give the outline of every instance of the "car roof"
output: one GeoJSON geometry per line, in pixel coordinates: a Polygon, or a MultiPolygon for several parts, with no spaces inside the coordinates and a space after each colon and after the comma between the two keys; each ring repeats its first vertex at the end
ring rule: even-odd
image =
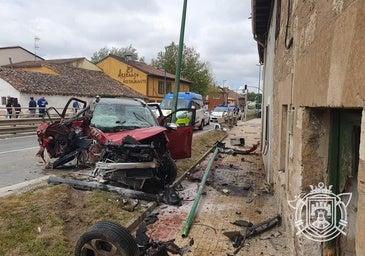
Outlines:
{"type": "MultiPolygon", "coordinates": [[[[183,99],[190,100],[194,99],[198,100],[202,100],[202,95],[199,94],[194,92],[178,92],[178,99],[183,99]]],[[[172,91],[164,96],[164,99],[172,99],[174,95],[174,94],[172,91]]]]}

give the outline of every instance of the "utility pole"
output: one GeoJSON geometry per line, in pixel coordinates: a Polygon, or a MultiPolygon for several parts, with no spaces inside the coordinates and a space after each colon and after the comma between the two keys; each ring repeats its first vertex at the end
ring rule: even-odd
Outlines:
{"type": "MultiPolygon", "coordinates": [[[[180,35],[179,45],[177,62],[176,65],[176,70],[174,88],[174,95],[173,99],[172,112],[176,111],[177,109],[178,94],[179,90],[180,80],[181,67],[182,59],[182,55],[184,43],[184,38],[185,22],[186,16],[187,0],[184,0],[182,17],[180,35]]],[[[175,122],[176,118],[174,114],[172,118],[173,120],[171,121],[175,122]]]]}
{"type": "Polygon", "coordinates": [[[167,47],[165,47],[164,63],[164,85],[163,92],[164,94],[168,93],[166,91],[167,86],[166,75],[166,62],[167,56],[166,58],[167,51],[167,47]]]}
{"type": "Polygon", "coordinates": [[[244,120],[247,121],[247,117],[248,105],[247,103],[248,99],[248,91],[246,83],[244,87],[245,103],[245,107],[244,116],[244,120]]]}

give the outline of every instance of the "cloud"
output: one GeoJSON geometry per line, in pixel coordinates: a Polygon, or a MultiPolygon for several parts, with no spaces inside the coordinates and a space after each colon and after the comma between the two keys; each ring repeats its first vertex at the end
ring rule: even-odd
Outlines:
{"type": "MultiPolygon", "coordinates": [[[[173,42],[178,43],[180,34],[183,0],[136,0],[130,1],[110,0],[106,1],[92,0],[0,0],[0,32],[3,36],[1,42],[2,47],[19,45],[33,52],[34,48],[34,37],[39,37],[37,53],[44,58],[91,57],[93,53],[106,46],[111,47],[126,47],[130,45],[136,48],[140,57],[145,57],[146,62],[150,62],[152,58],[156,58],[158,52],[163,51],[165,46],[173,42]]],[[[234,88],[238,88],[245,84],[258,84],[258,62],[257,45],[252,36],[251,15],[251,0],[188,0],[184,44],[195,49],[201,55],[201,60],[209,63],[216,82],[219,86],[226,80],[225,85],[234,88]]]]}

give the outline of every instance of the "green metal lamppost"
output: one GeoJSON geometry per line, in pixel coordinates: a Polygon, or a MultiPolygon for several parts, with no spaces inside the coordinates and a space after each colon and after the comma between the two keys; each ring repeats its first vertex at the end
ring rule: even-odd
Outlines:
{"type": "MultiPolygon", "coordinates": [[[[182,55],[184,43],[184,36],[185,24],[186,16],[187,0],[184,0],[183,10],[182,17],[180,35],[179,45],[177,61],[176,66],[175,80],[174,87],[174,94],[172,108],[172,112],[176,111],[177,109],[178,94],[179,90],[180,80],[181,67],[182,59],[182,55]]],[[[176,120],[176,116],[174,114],[173,116],[173,122],[177,121],[176,120]]]]}

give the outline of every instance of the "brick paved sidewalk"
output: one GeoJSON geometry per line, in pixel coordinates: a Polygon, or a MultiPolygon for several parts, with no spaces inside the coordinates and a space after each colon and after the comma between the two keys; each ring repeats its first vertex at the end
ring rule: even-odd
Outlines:
{"type": "MultiPolygon", "coordinates": [[[[223,233],[227,231],[241,231],[245,229],[232,224],[235,220],[244,220],[256,224],[278,215],[274,197],[270,193],[270,187],[265,183],[266,179],[259,148],[254,154],[247,155],[219,153],[212,169],[195,215],[194,221],[186,238],[182,238],[182,232],[200,183],[187,180],[182,181],[183,190],[179,193],[183,200],[182,206],[178,207],[174,206],[161,205],[156,209],[158,221],[148,226],[147,234],[153,239],[164,241],[175,239],[175,242],[180,248],[189,243],[191,238],[195,241],[186,255],[200,256],[209,255],[234,255],[235,249],[229,239],[223,233]]],[[[247,239],[244,246],[236,255],[289,255],[288,250],[285,246],[285,234],[282,227],[276,227],[256,237],[247,239]]],[[[224,141],[226,147],[245,150],[260,141],[261,119],[255,119],[247,122],[239,122],[237,126],[233,127],[224,141]],[[233,146],[231,142],[235,144],[242,136],[245,140],[245,146],[233,146]]],[[[202,177],[210,157],[200,164],[200,170],[193,175],[202,177]]]]}

